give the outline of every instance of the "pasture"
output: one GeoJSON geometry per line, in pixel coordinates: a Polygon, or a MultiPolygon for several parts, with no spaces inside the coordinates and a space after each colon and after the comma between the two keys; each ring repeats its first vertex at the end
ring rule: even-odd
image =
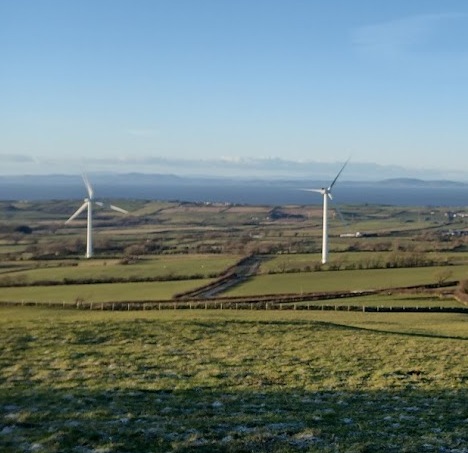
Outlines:
{"type": "Polygon", "coordinates": [[[194,289],[210,282],[208,279],[180,280],[157,282],[137,282],[76,285],[72,284],[51,286],[10,287],[0,289],[0,300],[8,302],[34,302],[56,304],[74,304],[78,302],[94,302],[98,303],[107,302],[148,301],[171,300],[177,293],[194,289]]]}
{"type": "MultiPolygon", "coordinates": [[[[301,293],[331,291],[356,291],[428,284],[437,282],[438,277],[445,267],[424,267],[420,268],[381,269],[317,272],[309,272],[276,274],[256,275],[243,284],[227,291],[225,295],[240,296],[270,294],[301,293]]],[[[451,268],[451,279],[464,279],[468,273],[468,265],[451,268]]]]}
{"type": "MultiPolygon", "coordinates": [[[[171,300],[176,294],[192,290],[206,285],[215,280],[204,277],[208,275],[219,275],[228,267],[236,263],[235,258],[181,257],[156,258],[156,261],[133,265],[128,267],[101,263],[94,261],[81,263],[77,268],[72,266],[44,268],[14,271],[13,277],[7,273],[0,279],[4,286],[0,291],[0,301],[11,302],[33,302],[59,304],[73,304],[77,302],[138,302],[171,300]],[[163,269],[163,263],[167,263],[169,269],[163,269]],[[186,274],[186,272],[201,272],[193,274],[186,274]],[[18,284],[8,285],[10,281],[18,284]]],[[[352,270],[315,272],[304,272],[256,275],[224,292],[222,296],[233,297],[242,297],[270,295],[376,290],[437,283],[447,268],[432,266],[417,268],[352,270]]],[[[468,273],[468,265],[450,267],[450,280],[464,279],[468,273]]],[[[436,300],[427,306],[456,306],[460,304],[453,300],[441,303],[439,296],[430,294],[423,297],[436,300]]],[[[421,306],[415,298],[411,299],[406,296],[406,303],[398,302],[394,306],[410,305],[421,306]]],[[[341,305],[361,303],[355,298],[344,301],[339,299],[332,302],[341,305]]],[[[370,306],[381,305],[384,298],[376,295],[370,306]]],[[[396,296],[386,300],[390,303],[396,296]]],[[[364,301],[373,300],[368,297],[364,301]]]]}
{"type": "Polygon", "coordinates": [[[0,361],[0,448],[2,452],[37,451],[52,452],[231,451],[289,452],[296,451],[337,452],[375,452],[466,451],[468,409],[468,338],[465,315],[332,313],[322,312],[179,311],[119,313],[20,308],[0,308],[0,340],[3,346],[0,361]]]}
{"type": "MultiPolygon", "coordinates": [[[[465,280],[468,273],[467,236],[451,235],[451,229],[465,229],[466,219],[448,220],[442,209],[373,206],[343,207],[344,216],[352,220],[352,228],[341,225],[330,212],[330,262],[320,265],[321,208],[297,206],[267,207],[126,200],[117,204],[133,212],[128,217],[95,211],[95,259],[83,260],[86,221],[65,227],[63,223],[75,206],[69,202],[0,202],[0,302],[49,302],[51,308],[0,306],[0,452],[32,452],[111,453],[154,452],[294,452],[437,452],[468,453],[468,333],[466,313],[378,313],[302,310],[176,310],[175,295],[213,282],[243,257],[254,256],[259,267],[220,296],[254,296],[385,289],[385,293],[327,301],[339,305],[410,307],[460,307],[453,297],[454,287],[431,292],[395,290],[400,287],[465,280]],[[129,301],[168,301],[170,310],[123,311],[79,310],[66,307],[78,303],[115,303],[129,301]],[[350,231],[369,232],[367,237],[339,236],[350,231]]],[[[324,302],[302,299],[297,308],[324,302]]]]}
{"type": "Polygon", "coordinates": [[[9,277],[8,282],[13,283],[34,284],[45,282],[52,284],[62,284],[79,283],[83,281],[108,281],[163,280],[178,280],[194,278],[205,278],[218,276],[227,268],[235,264],[241,257],[236,255],[219,255],[194,254],[190,255],[145,256],[130,264],[124,264],[119,259],[66,260],[29,261],[29,263],[5,262],[0,269],[0,285],[5,277],[9,277]]]}
{"type": "Polygon", "coordinates": [[[353,224],[345,228],[332,211],[330,222],[330,261],[325,265],[320,264],[321,210],[316,207],[302,206],[241,206],[222,204],[127,200],[120,203],[132,212],[127,216],[114,216],[111,212],[96,210],[95,241],[96,257],[91,260],[83,260],[86,221],[78,221],[72,226],[65,226],[61,220],[72,211],[71,202],[0,202],[0,300],[17,302],[30,301],[57,303],[168,300],[178,293],[199,287],[221,275],[242,257],[251,255],[259,257],[260,265],[254,276],[230,289],[224,296],[246,296],[333,291],[355,291],[437,283],[466,279],[468,272],[467,235],[450,235],[451,230],[463,231],[466,221],[464,217],[449,219],[442,209],[381,206],[345,206],[342,211],[353,224]],[[338,236],[345,231],[365,231],[366,237],[338,236]]]}

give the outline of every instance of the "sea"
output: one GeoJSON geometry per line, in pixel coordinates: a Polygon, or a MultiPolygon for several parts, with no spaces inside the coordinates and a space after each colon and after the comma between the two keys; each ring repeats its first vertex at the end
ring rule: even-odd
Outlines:
{"type": "MultiPolygon", "coordinates": [[[[108,178],[104,181],[93,183],[95,197],[108,200],[131,199],[252,205],[318,205],[322,203],[321,194],[304,189],[321,187],[319,182],[313,184],[296,181],[250,181],[228,180],[198,181],[184,180],[154,182],[150,183],[146,180],[123,183],[108,178]]],[[[414,185],[384,184],[377,182],[364,183],[344,182],[333,187],[333,201],[339,205],[357,205],[368,204],[439,207],[468,207],[468,184],[432,184],[414,185]]],[[[30,181],[20,182],[0,179],[0,200],[49,200],[84,199],[87,195],[85,187],[80,179],[63,182],[53,181],[49,183],[42,181],[38,182],[30,181]]]]}

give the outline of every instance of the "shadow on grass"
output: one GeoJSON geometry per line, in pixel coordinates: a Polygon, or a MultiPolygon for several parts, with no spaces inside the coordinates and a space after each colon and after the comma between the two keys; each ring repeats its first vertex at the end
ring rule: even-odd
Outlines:
{"type": "MultiPolygon", "coordinates": [[[[328,321],[314,320],[289,320],[270,320],[266,321],[258,320],[254,321],[254,324],[272,326],[284,326],[293,325],[307,326],[317,330],[317,328],[334,330],[360,331],[385,334],[414,337],[443,339],[462,340],[468,341],[468,336],[446,335],[427,333],[408,332],[404,330],[397,331],[395,330],[386,330],[382,328],[373,328],[357,326],[328,321]]],[[[252,325],[252,320],[240,320],[238,319],[234,321],[230,320],[218,321],[219,330],[235,323],[239,324],[252,325]]],[[[195,322],[192,324],[198,324],[199,326],[212,327],[212,322],[207,321],[205,322],[195,322]]],[[[461,316],[466,316],[468,321],[468,315],[462,315],[461,316]]]]}
{"type": "Polygon", "coordinates": [[[338,391],[309,392],[301,389],[287,390],[262,388],[259,384],[258,390],[219,392],[205,387],[182,391],[108,388],[101,390],[90,390],[83,388],[64,389],[24,387],[1,388],[0,393],[0,449],[3,453],[24,451],[47,452],[183,452],[281,452],[296,451],[329,452],[411,452],[430,451],[459,453],[468,451],[468,390],[421,391],[410,387],[397,391],[370,391],[360,392],[338,391]]]}
{"type": "Polygon", "coordinates": [[[382,334],[396,335],[400,336],[417,337],[427,338],[444,339],[460,340],[464,341],[468,341],[468,336],[458,336],[440,335],[429,333],[424,333],[400,331],[396,331],[386,330],[382,328],[374,328],[355,326],[347,325],[343,324],[324,321],[316,321],[317,324],[327,325],[336,329],[350,330],[370,332],[382,334]]]}

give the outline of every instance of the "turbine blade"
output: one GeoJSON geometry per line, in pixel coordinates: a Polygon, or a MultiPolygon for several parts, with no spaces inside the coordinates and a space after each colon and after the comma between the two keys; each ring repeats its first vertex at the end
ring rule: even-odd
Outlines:
{"type": "Polygon", "coordinates": [[[342,223],[346,226],[348,226],[348,224],[345,219],[341,211],[337,205],[334,205],[334,208],[337,212],[339,216],[342,223]]]}
{"type": "Polygon", "coordinates": [[[111,204],[110,206],[109,204],[109,208],[113,210],[124,214],[128,214],[128,211],[124,209],[111,204]]]}
{"type": "Polygon", "coordinates": [[[94,194],[93,189],[86,175],[83,172],[82,177],[88,192],[89,198],[92,199],[94,194]]]}
{"type": "Polygon", "coordinates": [[[65,223],[66,224],[72,221],[73,220],[87,208],[88,204],[86,201],[65,223]]]}
{"type": "Polygon", "coordinates": [[[322,193],[322,190],[320,189],[299,189],[303,191],[313,192],[322,193]]]}
{"type": "Polygon", "coordinates": [[[328,189],[329,190],[331,190],[334,185],[338,179],[344,169],[348,163],[350,159],[351,158],[348,158],[338,173],[333,181],[330,185],[328,189]]]}
{"type": "Polygon", "coordinates": [[[116,211],[121,212],[119,213],[127,214],[128,212],[128,211],[122,208],[116,206],[109,203],[105,203],[100,201],[94,201],[94,204],[98,205],[98,206],[116,211]]]}

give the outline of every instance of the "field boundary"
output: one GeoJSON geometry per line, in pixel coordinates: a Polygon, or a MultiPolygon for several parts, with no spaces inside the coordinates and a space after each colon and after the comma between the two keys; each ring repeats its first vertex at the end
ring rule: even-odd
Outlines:
{"type": "MultiPolygon", "coordinates": [[[[311,310],[334,311],[389,312],[417,312],[450,313],[468,313],[468,306],[453,307],[435,306],[428,307],[414,306],[403,306],[373,305],[369,306],[359,305],[345,305],[325,303],[321,304],[315,303],[319,301],[328,301],[336,299],[346,299],[371,295],[411,292],[417,289],[429,291],[428,286],[433,289],[434,285],[424,285],[420,287],[414,287],[374,290],[339,292],[329,292],[294,294],[252,296],[222,297],[207,299],[196,298],[179,300],[156,300],[136,301],[102,302],[83,301],[70,303],[65,302],[11,301],[0,301],[0,306],[31,306],[70,309],[123,311],[142,310],[187,310],[212,309],[221,310],[225,309],[234,310],[311,310]]],[[[451,295],[456,299],[455,295],[451,295]]]]}
{"type": "Polygon", "coordinates": [[[11,302],[1,301],[0,306],[7,307],[36,307],[58,309],[72,309],[98,311],[136,311],[159,310],[269,310],[288,311],[292,310],[321,311],[375,312],[388,313],[459,313],[468,314],[468,307],[444,307],[390,306],[337,305],[304,303],[300,304],[294,303],[242,302],[233,302],[227,303],[211,301],[207,301],[203,302],[199,301],[192,302],[186,301],[177,303],[165,301],[161,302],[124,302],[112,303],[108,302],[98,303],[64,303],[62,304],[50,302],[11,302]]]}

